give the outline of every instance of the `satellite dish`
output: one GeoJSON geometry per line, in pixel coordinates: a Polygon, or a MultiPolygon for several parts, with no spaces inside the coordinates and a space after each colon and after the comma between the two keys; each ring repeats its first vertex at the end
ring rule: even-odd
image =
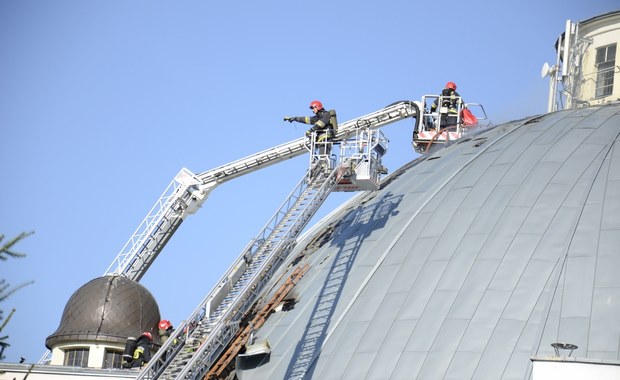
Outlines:
{"type": "Polygon", "coordinates": [[[545,78],[550,72],[550,68],[548,63],[546,62],[545,62],[542,67],[541,72],[541,78],[545,78]]]}

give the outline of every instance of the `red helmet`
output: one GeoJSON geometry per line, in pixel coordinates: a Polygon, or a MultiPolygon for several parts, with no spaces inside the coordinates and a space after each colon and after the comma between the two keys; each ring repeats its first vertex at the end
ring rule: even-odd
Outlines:
{"type": "Polygon", "coordinates": [[[158,328],[161,330],[166,330],[172,326],[171,322],[168,320],[161,320],[158,325],[158,328]]]}
{"type": "Polygon", "coordinates": [[[316,107],[317,110],[319,110],[323,109],[323,106],[321,102],[317,100],[315,100],[311,102],[309,108],[312,109],[316,107]]]}
{"type": "Polygon", "coordinates": [[[149,332],[144,332],[142,335],[147,337],[150,340],[148,341],[153,341],[152,334],[149,332]]]}
{"type": "Polygon", "coordinates": [[[445,88],[449,88],[450,89],[455,90],[457,89],[457,85],[453,82],[447,82],[447,85],[446,83],[445,88]]]}

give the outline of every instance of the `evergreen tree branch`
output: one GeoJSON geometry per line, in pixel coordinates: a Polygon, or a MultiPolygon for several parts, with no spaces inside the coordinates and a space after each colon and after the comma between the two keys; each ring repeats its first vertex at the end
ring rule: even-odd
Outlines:
{"type": "MultiPolygon", "coordinates": [[[[29,232],[23,232],[0,247],[0,260],[6,260],[10,257],[18,258],[27,256],[25,254],[16,252],[10,249],[18,242],[28,236],[34,234],[34,230],[29,232]]],[[[4,234],[0,234],[0,244],[5,236],[4,234]]]]}

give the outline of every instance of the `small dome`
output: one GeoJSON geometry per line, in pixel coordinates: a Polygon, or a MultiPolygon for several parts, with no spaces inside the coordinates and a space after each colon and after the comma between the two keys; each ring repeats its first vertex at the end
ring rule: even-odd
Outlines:
{"type": "Polygon", "coordinates": [[[112,343],[125,343],[128,336],[138,337],[144,331],[155,332],[160,318],[159,308],[154,298],[146,288],[136,282],[119,275],[113,275],[96,278],[81,287],[72,295],[65,307],[60,324],[57,330],[46,339],[46,348],[51,349],[58,344],[88,341],[94,341],[112,343]]]}

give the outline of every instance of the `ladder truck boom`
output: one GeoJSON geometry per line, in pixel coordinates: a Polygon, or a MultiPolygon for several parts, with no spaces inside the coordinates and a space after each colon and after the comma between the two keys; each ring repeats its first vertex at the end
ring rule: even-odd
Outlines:
{"type": "MultiPolygon", "coordinates": [[[[308,152],[307,138],[301,138],[254,154],[196,175],[184,168],[178,173],[103,275],[123,275],[135,281],[140,280],[187,216],[198,210],[215,187],[224,182],[308,152]]],[[[421,103],[412,101],[400,101],[374,112],[340,124],[336,133],[335,140],[343,140],[353,135],[360,129],[365,128],[371,130],[408,118],[416,118],[419,125],[421,103]]]]}
{"type": "MultiPolygon", "coordinates": [[[[218,184],[227,180],[235,178],[253,171],[300,155],[308,152],[307,144],[308,138],[300,138],[290,142],[274,147],[197,175],[200,180],[208,187],[212,183],[218,184]]],[[[361,128],[376,129],[400,120],[418,116],[420,108],[420,102],[403,101],[392,104],[380,110],[343,123],[339,123],[334,140],[337,141],[347,139],[361,128]]]]}
{"type": "Polygon", "coordinates": [[[139,281],[146,272],[159,253],[178,228],[186,216],[196,211],[207,196],[200,189],[201,182],[188,170],[183,168],[175,177],[120,252],[104,274],[121,274],[134,281],[139,281]]]}

